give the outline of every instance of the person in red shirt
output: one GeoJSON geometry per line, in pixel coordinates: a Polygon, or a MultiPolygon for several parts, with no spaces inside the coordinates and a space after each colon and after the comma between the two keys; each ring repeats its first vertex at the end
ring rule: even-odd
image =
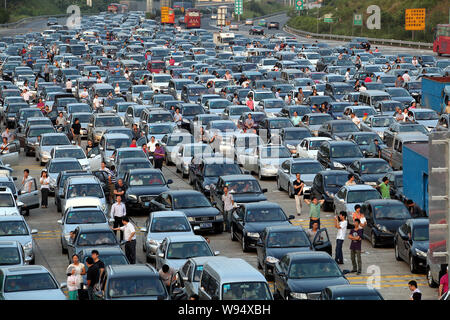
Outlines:
{"type": "Polygon", "coordinates": [[[448,291],[448,265],[447,267],[446,274],[442,276],[440,280],[439,293],[439,298],[448,291]]]}
{"type": "Polygon", "coordinates": [[[175,62],[174,58],[172,56],[169,61],[169,65],[172,66],[174,66],[175,62]]]}
{"type": "Polygon", "coordinates": [[[254,103],[253,98],[250,94],[246,103],[246,104],[250,109],[250,110],[254,111],[254,103]]]}
{"type": "Polygon", "coordinates": [[[130,146],[131,147],[137,147],[136,141],[137,140],[133,138],[131,143],[130,146]]]}
{"type": "Polygon", "coordinates": [[[372,82],[372,79],[368,76],[367,76],[364,81],[366,83],[372,82]]]}

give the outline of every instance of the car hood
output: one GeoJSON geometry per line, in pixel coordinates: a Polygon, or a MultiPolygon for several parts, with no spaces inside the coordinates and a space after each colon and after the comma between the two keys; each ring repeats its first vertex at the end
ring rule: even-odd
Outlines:
{"type": "Polygon", "coordinates": [[[251,193],[239,194],[231,193],[233,196],[234,201],[237,203],[245,203],[254,202],[263,201],[267,200],[267,197],[262,193],[251,193]]]}
{"type": "Polygon", "coordinates": [[[343,277],[327,277],[323,278],[315,278],[293,279],[288,279],[288,285],[292,292],[303,293],[307,293],[320,292],[325,288],[329,286],[338,285],[344,285],[349,283],[348,280],[343,277]]]}
{"type": "Polygon", "coordinates": [[[52,289],[50,290],[41,290],[25,291],[8,293],[4,293],[5,300],[67,300],[63,292],[59,289],[52,289]]]}
{"type": "Polygon", "coordinates": [[[163,192],[164,192],[170,189],[165,185],[160,185],[156,186],[130,186],[127,190],[127,195],[138,195],[136,196],[145,195],[158,195],[163,192]]]}
{"type": "Polygon", "coordinates": [[[171,267],[177,271],[186,263],[187,259],[166,259],[165,262],[171,267]]]}
{"type": "Polygon", "coordinates": [[[414,241],[413,247],[424,252],[428,252],[427,251],[429,247],[429,241],[414,241]]]}
{"type": "Polygon", "coordinates": [[[365,174],[361,175],[361,181],[362,179],[365,183],[370,182],[378,182],[378,180],[384,177],[388,173],[380,173],[378,174],[365,174]]]}
{"type": "Polygon", "coordinates": [[[266,248],[266,256],[270,256],[280,259],[285,255],[288,253],[293,252],[300,252],[311,251],[311,248],[309,247],[289,247],[285,248],[266,248]]]}
{"type": "Polygon", "coordinates": [[[437,126],[438,120],[417,120],[418,123],[424,125],[426,127],[433,127],[433,128],[437,126]]]}
{"type": "Polygon", "coordinates": [[[390,220],[376,219],[375,224],[379,224],[386,227],[392,234],[396,234],[395,233],[401,225],[403,225],[406,221],[406,219],[392,220],[390,220]]]}
{"type": "Polygon", "coordinates": [[[0,241],[16,241],[20,242],[23,246],[31,241],[32,241],[32,239],[31,235],[25,235],[23,236],[2,236],[0,237],[0,241]]]}
{"type": "Polygon", "coordinates": [[[255,232],[260,233],[267,227],[277,225],[290,225],[290,222],[288,221],[270,221],[266,222],[245,222],[245,226],[244,227],[247,232],[255,232]]]}
{"type": "Polygon", "coordinates": [[[347,166],[348,165],[349,165],[355,161],[356,160],[363,159],[358,157],[356,158],[333,158],[335,157],[331,158],[331,161],[338,162],[343,164],[347,166]]]}
{"type": "MultiPolygon", "coordinates": [[[[316,175],[314,174],[302,174],[301,176],[301,180],[308,186],[312,185],[314,179],[316,175]]],[[[290,181],[292,182],[296,180],[296,175],[292,174],[290,176],[290,181]]]]}
{"type": "Polygon", "coordinates": [[[147,236],[148,240],[149,239],[160,241],[164,240],[166,237],[177,236],[182,236],[193,235],[193,232],[189,231],[186,231],[182,232],[157,232],[149,233],[147,236]]]}
{"type": "Polygon", "coordinates": [[[215,216],[219,214],[219,212],[216,208],[210,207],[206,207],[202,208],[198,208],[180,209],[176,209],[176,210],[184,212],[188,217],[192,217],[211,216],[215,216]]]}

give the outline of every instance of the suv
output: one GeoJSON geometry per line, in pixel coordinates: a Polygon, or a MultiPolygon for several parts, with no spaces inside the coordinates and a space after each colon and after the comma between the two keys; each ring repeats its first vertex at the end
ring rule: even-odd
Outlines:
{"type": "Polygon", "coordinates": [[[58,175],[56,181],[54,201],[57,208],[57,212],[61,212],[62,211],[61,206],[61,197],[64,197],[64,184],[67,179],[72,176],[83,176],[88,175],[90,174],[86,171],[82,170],[69,170],[65,171],[61,171],[58,175]]]}
{"type": "Polygon", "coordinates": [[[30,257],[25,258],[25,254],[22,245],[17,241],[0,241],[0,267],[7,267],[25,265],[30,261],[30,257]]]}
{"type": "Polygon", "coordinates": [[[336,169],[344,169],[354,161],[364,158],[363,154],[357,144],[351,141],[324,141],[319,148],[317,155],[317,159],[325,168],[336,169]]]}
{"type": "Polygon", "coordinates": [[[121,119],[117,114],[111,113],[98,113],[92,115],[88,125],[88,131],[87,136],[88,140],[92,140],[94,143],[98,143],[106,129],[112,127],[123,127],[123,123],[121,119]]]}
{"type": "Polygon", "coordinates": [[[13,215],[11,216],[0,216],[0,241],[18,241],[22,246],[24,250],[25,256],[25,260],[29,262],[29,264],[34,264],[35,260],[34,247],[35,247],[34,242],[32,235],[39,232],[35,229],[30,229],[24,217],[19,215],[13,215]]]}
{"type": "Polygon", "coordinates": [[[76,198],[80,199],[81,202],[83,198],[94,198],[99,199],[100,206],[103,212],[107,215],[107,209],[106,198],[100,182],[97,177],[88,175],[84,176],[74,176],[67,178],[64,184],[64,188],[63,197],[61,197],[61,204],[62,212],[65,212],[68,206],[67,203],[70,199],[76,198]]]}

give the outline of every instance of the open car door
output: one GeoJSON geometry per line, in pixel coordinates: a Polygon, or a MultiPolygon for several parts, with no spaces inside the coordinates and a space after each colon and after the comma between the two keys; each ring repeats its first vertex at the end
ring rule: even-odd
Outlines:
{"type": "Polygon", "coordinates": [[[39,192],[36,181],[34,178],[30,178],[28,182],[27,182],[19,189],[18,196],[18,200],[24,203],[24,205],[21,211],[25,211],[36,208],[39,208],[40,205],[39,192]]]}
{"type": "Polygon", "coordinates": [[[326,228],[322,228],[317,231],[312,244],[315,251],[324,251],[330,254],[330,257],[332,254],[332,246],[330,241],[329,238],[328,232],[326,228]]]}
{"type": "Polygon", "coordinates": [[[10,165],[19,163],[19,159],[20,143],[18,140],[16,144],[16,142],[12,142],[7,145],[8,150],[6,151],[8,152],[0,152],[0,160],[2,161],[3,165],[9,164],[10,165]]]}

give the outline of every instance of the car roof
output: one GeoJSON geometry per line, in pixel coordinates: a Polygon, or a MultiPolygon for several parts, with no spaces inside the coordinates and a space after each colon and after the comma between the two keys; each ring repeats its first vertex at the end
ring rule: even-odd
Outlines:
{"type": "Polygon", "coordinates": [[[332,257],[326,252],[322,251],[307,251],[305,252],[293,252],[287,253],[291,260],[304,260],[317,259],[321,259],[321,260],[325,258],[332,261],[332,257]]]}
{"type": "Polygon", "coordinates": [[[111,265],[107,266],[110,272],[109,274],[111,277],[130,276],[136,277],[137,276],[159,276],[159,275],[155,268],[152,266],[148,264],[136,264],[132,265],[111,265]]]}
{"type": "Polygon", "coordinates": [[[337,285],[326,287],[331,290],[333,295],[344,295],[348,294],[360,296],[373,295],[378,295],[378,291],[374,288],[366,285],[359,285],[350,284],[346,285],[337,285]]]}
{"type": "Polygon", "coordinates": [[[285,224],[287,225],[278,225],[267,227],[266,226],[266,231],[269,232],[274,232],[293,231],[304,231],[303,227],[299,225],[285,224]]]}
{"type": "MultiPolygon", "coordinates": [[[[95,248],[99,253],[100,258],[103,255],[124,255],[124,253],[121,248],[117,247],[108,247],[96,246],[95,248]]],[[[91,255],[92,247],[88,247],[90,248],[85,248],[81,250],[83,256],[89,256],[91,255]]]]}
{"type": "Polygon", "coordinates": [[[237,181],[248,180],[252,180],[256,181],[256,178],[251,175],[241,174],[237,174],[233,175],[227,175],[221,176],[222,180],[227,181],[237,181]]]}
{"type": "Polygon", "coordinates": [[[22,265],[24,266],[4,267],[3,266],[2,270],[6,276],[11,275],[28,274],[45,273],[49,273],[49,272],[44,266],[38,265],[22,265]]]}
{"type": "Polygon", "coordinates": [[[130,138],[129,136],[123,133],[106,133],[102,136],[106,139],[121,139],[119,138],[126,139],[124,138],[128,139],[130,138]]]}
{"type": "Polygon", "coordinates": [[[214,273],[219,274],[222,283],[249,282],[267,282],[263,275],[253,267],[249,263],[242,259],[238,258],[229,258],[225,259],[212,259],[205,264],[203,271],[206,269],[212,269],[214,273]]]}
{"type": "Polygon", "coordinates": [[[372,186],[364,184],[359,184],[355,185],[343,186],[345,188],[349,191],[358,191],[362,190],[364,191],[368,191],[377,190],[372,187],[372,186]]]}
{"type": "Polygon", "coordinates": [[[189,242],[206,242],[205,238],[203,236],[197,235],[173,235],[175,236],[171,236],[167,237],[167,238],[170,243],[189,242]]]}
{"type": "Polygon", "coordinates": [[[413,219],[408,219],[407,221],[411,223],[413,226],[416,225],[424,225],[428,226],[429,224],[429,219],[427,218],[415,218],[413,219]]]}
{"type": "Polygon", "coordinates": [[[94,175],[87,173],[85,174],[87,175],[77,175],[71,176],[68,178],[70,182],[68,183],[73,184],[99,184],[98,177],[97,179],[94,175]]]}
{"type": "Polygon", "coordinates": [[[0,241],[0,247],[17,247],[20,243],[17,241],[0,241]]]}
{"type": "Polygon", "coordinates": [[[6,215],[4,216],[0,216],[0,222],[5,221],[22,221],[26,223],[26,222],[23,216],[21,215],[6,215]]]}
{"type": "Polygon", "coordinates": [[[274,202],[266,201],[260,201],[256,202],[244,203],[241,205],[247,208],[245,209],[250,209],[267,208],[281,208],[281,207],[278,203],[274,202]]]}
{"type": "Polygon", "coordinates": [[[180,211],[155,211],[150,214],[151,219],[155,218],[156,217],[164,218],[165,217],[186,217],[186,215],[184,212],[180,211]]]}
{"type": "Polygon", "coordinates": [[[110,226],[103,225],[97,224],[86,224],[82,225],[79,225],[78,227],[80,231],[80,233],[82,232],[86,232],[103,231],[111,231],[110,226]]]}

